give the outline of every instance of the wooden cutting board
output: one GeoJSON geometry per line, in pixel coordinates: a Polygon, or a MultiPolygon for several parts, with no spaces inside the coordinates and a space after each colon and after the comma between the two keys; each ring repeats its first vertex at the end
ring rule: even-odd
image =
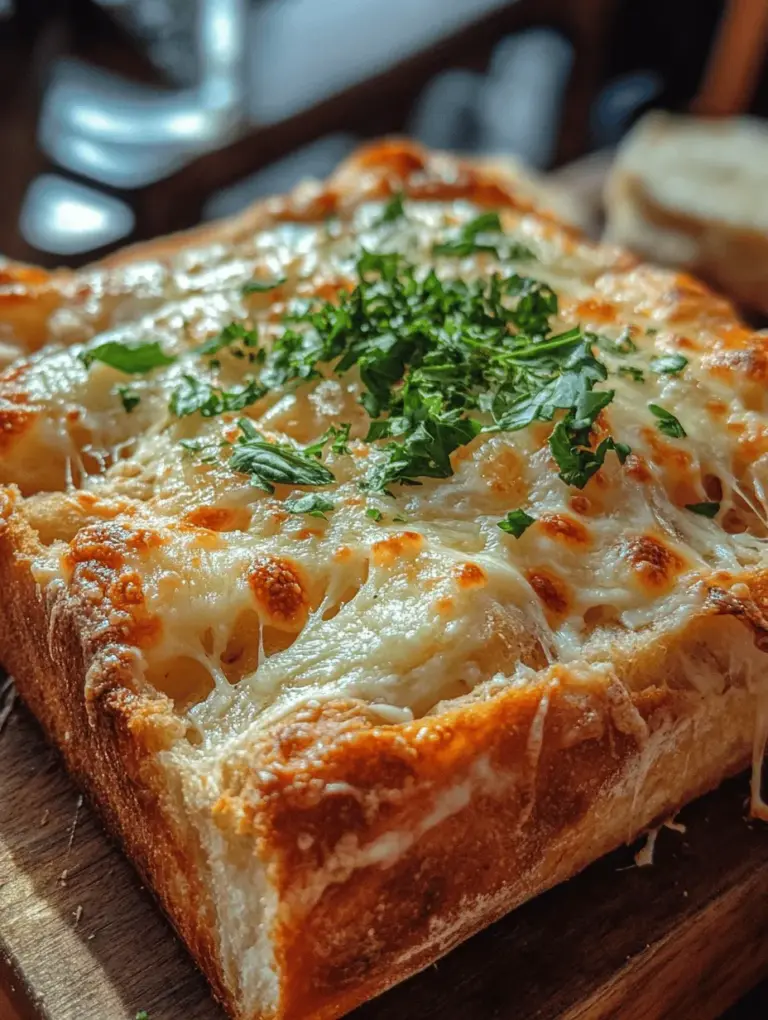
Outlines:
{"type": "MultiPolygon", "coordinates": [[[[600,1020],[619,1017],[623,1020],[711,1020],[768,973],[768,827],[744,821],[748,781],[742,776],[680,813],[686,832],[661,830],[652,867],[636,867],[633,847],[612,854],[573,880],[521,908],[415,978],[356,1012],[354,1020],[600,1020]]],[[[118,850],[107,840],[89,807],[84,805],[30,716],[18,704],[3,722],[0,738],[0,1019],[5,1020],[11,1008],[24,1020],[134,1020],[137,1010],[146,1009],[151,1020],[224,1020],[186,953],[118,850]]]]}

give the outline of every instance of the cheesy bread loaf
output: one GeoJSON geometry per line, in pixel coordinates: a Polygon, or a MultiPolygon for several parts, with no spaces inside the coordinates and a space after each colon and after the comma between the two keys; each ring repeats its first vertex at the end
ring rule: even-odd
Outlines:
{"type": "Polygon", "coordinates": [[[768,509],[768,341],[739,322],[730,305],[688,276],[642,264],[618,248],[590,243],[550,214],[525,180],[399,141],[363,148],[325,184],[308,184],[219,225],[142,246],[74,274],[6,265],[0,277],[2,340],[29,352],[0,373],[0,656],[25,699],[156,895],[233,1019],[316,1020],[338,1016],[439,957],[484,925],[636,835],[754,760],[753,811],[764,812],[758,781],[766,736],[766,513],[768,509]]]}

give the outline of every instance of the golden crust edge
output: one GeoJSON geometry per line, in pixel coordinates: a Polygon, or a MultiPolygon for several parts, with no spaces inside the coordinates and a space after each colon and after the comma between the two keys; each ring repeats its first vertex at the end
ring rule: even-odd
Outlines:
{"type": "MultiPolygon", "coordinates": [[[[136,730],[130,725],[138,710],[130,704],[130,692],[118,686],[100,693],[101,706],[94,712],[87,702],[85,656],[76,619],[64,615],[54,623],[28,566],[37,546],[28,528],[4,522],[0,514],[0,589],[4,593],[0,613],[0,660],[14,680],[16,689],[64,760],[68,771],[95,807],[109,834],[117,841],[178,932],[220,1002],[236,1016],[238,1003],[222,969],[215,933],[215,909],[206,886],[199,851],[192,832],[181,817],[173,816],[159,771],[152,767],[157,749],[141,739],[141,734],[152,732],[153,725],[136,730]]],[[[0,489],[0,510],[4,495],[0,489]]]]}

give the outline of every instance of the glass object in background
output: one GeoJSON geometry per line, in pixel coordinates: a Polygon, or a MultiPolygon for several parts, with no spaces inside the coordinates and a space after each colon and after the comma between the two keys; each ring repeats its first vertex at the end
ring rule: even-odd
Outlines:
{"type": "Polygon", "coordinates": [[[96,4],[107,11],[130,33],[134,36],[151,60],[176,84],[190,86],[196,82],[199,72],[199,61],[196,46],[198,0],[95,0],[96,4]]]}

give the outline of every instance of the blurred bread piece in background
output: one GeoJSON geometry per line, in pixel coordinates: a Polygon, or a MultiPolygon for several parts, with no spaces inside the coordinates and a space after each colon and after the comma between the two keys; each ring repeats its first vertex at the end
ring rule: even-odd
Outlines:
{"type": "Polygon", "coordinates": [[[689,269],[703,277],[743,307],[768,315],[768,125],[751,118],[705,119],[654,112],[641,119],[621,143],[605,184],[606,240],[626,246],[650,260],[689,269]]]}

